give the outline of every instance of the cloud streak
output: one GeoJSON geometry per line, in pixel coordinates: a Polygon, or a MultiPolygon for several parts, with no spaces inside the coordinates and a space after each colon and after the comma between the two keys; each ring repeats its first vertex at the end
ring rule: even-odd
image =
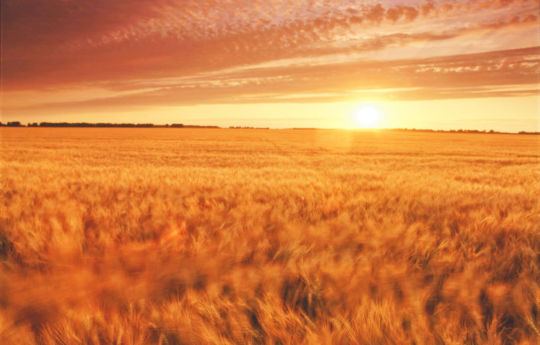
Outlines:
{"type": "MultiPolygon", "coordinates": [[[[300,0],[296,1],[256,0],[221,1],[213,0],[162,0],[70,1],[4,0],[2,4],[2,76],[3,98],[15,93],[49,90],[60,93],[70,87],[108,90],[109,97],[98,97],[80,102],[48,102],[45,93],[32,104],[11,102],[3,111],[15,112],[38,107],[46,108],[119,106],[123,103],[145,106],[158,105],[227,102],[277,102],[294,100],[304,94],[325,96],[308,98],[317,102],[366,96],[358,89],[409,89],[384,96],[390,99],[426,99],[492,96],[488,87],[496,85],[529,85],[520,89],[527,94],[535,91],[538,85],[540,36],[533,34],[538,29],[540,4],[538,0],[459,1],[404,1],[300,0]]],[[[499,96],[516,96],[516,90],[506,92],[492,89],[499,96]]]]}

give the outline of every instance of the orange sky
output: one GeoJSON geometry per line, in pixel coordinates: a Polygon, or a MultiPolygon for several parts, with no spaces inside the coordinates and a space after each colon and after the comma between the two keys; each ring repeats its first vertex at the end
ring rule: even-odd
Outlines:
{"type": "Polygon", "coordinates": [[[2,121],[38,121],[137,122],[267,126],[274,127],[350,127],[350,120],[356,110],[364,104],[375,106],[381,113],[383,127],[449,128],[494,129],[503,131],[540,130],[540,0],[415,1],[291,0],[93,0],[4,0],[2,4],[2,121]]]}

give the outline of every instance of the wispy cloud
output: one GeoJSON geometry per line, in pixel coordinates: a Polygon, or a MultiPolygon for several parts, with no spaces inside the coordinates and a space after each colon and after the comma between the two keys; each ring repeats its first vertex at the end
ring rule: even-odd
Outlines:
{"type": "Polygon", "coordinates": [[[403,89],[402,92],[383,93],[384,97],[404,99],[425,99],[490,95],[489,88],[495,85],[527,85],[518,92],[492,89],[500,96],[514,96],[521,92],[530,93],[538,88],[540,38],[538,34],[540,1],[533,0],[460,1],[400,1],[302,0],[295,1],[261,0],[218,1],[214,0],[125,0],[65,1],[7,0],[2,2],[2,83],[4,95],[45,90],[34,104],[11,102],[3,110],[12,112],[34,107],[94,107],[119,105],[123,102],[138,105],[188,104],[206,102],[282,101],[296,99],[296,95],[308,94],[310,99],[323,101],[363,96],[357,90],[403,89]],[[60,92],[67,87],[108,90],[93,98],[76,101],[67,98],[63,101],[46,99],[47,92],[60,92]],[[415,51],[412,59],[405,51],[415,51]]]}

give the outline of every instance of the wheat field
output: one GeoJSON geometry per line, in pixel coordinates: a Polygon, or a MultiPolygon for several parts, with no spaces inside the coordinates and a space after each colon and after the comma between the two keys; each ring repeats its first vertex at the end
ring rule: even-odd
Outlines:
{"type": "Polygon", "coordinates": [[[0,128],[0,344],[292,344],[539,344],[540,331],[540,136],[524,135],[320,130],[0,128]]]}

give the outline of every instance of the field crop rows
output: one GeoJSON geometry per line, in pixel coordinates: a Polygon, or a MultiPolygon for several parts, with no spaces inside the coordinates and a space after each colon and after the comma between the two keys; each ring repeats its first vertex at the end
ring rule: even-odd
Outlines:
{"type": "Polygon", "coordinates": [[[538,344],[540,337],[540,136],[368,131],[292,130],[0,128],[0,344],[482,344],[538,344]]]}

